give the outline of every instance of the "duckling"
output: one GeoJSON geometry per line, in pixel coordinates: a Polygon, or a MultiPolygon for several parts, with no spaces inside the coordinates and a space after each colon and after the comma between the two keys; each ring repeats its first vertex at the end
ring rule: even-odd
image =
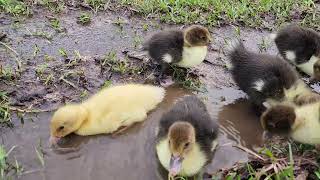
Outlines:
{"type": "Polygon", "coordinates": [[[270,101],[274,101],[279,102],[285,99],[285,93],[290,94],[296,94],[290,91],[296,91],[296,89],[291,87],[298,82],[298,75],[296,71],[291,67],[289,63],[279,57],[266,54],[260,54],[252,52],[247,50],[241,41],[237,40],[232,43],[228,55],[230,62],[231,67],[230,68],[232,76],[235,82],[248,96],[253,105],[256,110],[257,114],[259,114],[265,110],[263,103],[270,101]]]}
{"type": "Polygon", "coordinates": [[[161,65],[160,76],[159,74],[158,80],[160,81],[170,64],[175,64],[181,67],[188,68],[193,67],[201,63],[205,59],[207,52],[207,47],[212,40],[211,36],[209,32],[205,27],[198,25],[193,25],[183,30],[167,30],[156,33],[149,38],[143,45],[142,50],[147,51],[151,58],[156,61],[161,65]]]}
{"type": "Polygon", "coordinates": [[[311,144],[315,145],[320,144],[320,124],[319,120],[320,114],[319,115],[320,109],[320,101],[315,103],[311,103],[303,106],[283,105],[276,105],[265,111],[261,117],[261,123],[265,131],[271,132],[284,133],[289,135],[293,139],[298,142],[302,143],[311,144]]]}
{"type": "Polygon", "coordinates": [[[156,147],[157,156],[162,166],[169,171],[170,176],[182,175],[180,176],[193,176],[200,172],[204,166],[212,159],[214,150],[217,144],[218,130],[218,125],[216,121],[212,120],[208,112],[204,103],[193,95],[185,97],[177,102],[169,111],[162,116],[159,125],[156,147]]]}
{"type": "Polygon", "coordinates": [[[148,112],[155,108],[163,99],[165,95],[165,88],[148,85],[132,84],[128,84],[126,85],[119,85],[103,89],[99,92],[80,104],[73,104],[64,106],[58,109],[54,114],[51,120],[50,128],[51,140],[52,143],[56,143],[61,138],[73,133],[84,136],[104,133],[107,134],[115,131],[122,126],[129,126],[133,123],[143,121],[146,117],[148,112]]]}
{"type": "Polygon", "coordinates": [[[316,62],[320,61],[320,35],[312,29],[306,28],[301,27],[295,24],[291,24],[279,30],[276,34],[272,34],[270,38],[274,39],[276,45],[281,55],[287,60],[296,66],[300,69],[305,73],[311,76],[317,80],[320,80],[320,69],[319,62],[315,68],[314,66],[316,62]]]}

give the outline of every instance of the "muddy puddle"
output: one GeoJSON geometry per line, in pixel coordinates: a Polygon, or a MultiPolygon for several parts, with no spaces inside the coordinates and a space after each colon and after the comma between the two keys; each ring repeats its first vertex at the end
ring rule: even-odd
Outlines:
{"type": "MultiPolygon", "coordinates": [[[[174,87],[169,89],[165,100],[157,109],[149,114],[147,120],[142,123],[135,125],[123,133],[113,137],[106,135],[101,135],[85,137],[74,135],[65,138],[60,145],[58,149],[49,147],[48,141],[49,135],[49,121],[52,113],[43,113],[26,118],[24,125],[19,124],[13,129],[7,129],[1,133],[2,144],[7,148],[17,146],[11,154],[17,161],[23,165],[24,171],[19,179],[33,180],[38,179],[78,179],[82,180],[93,179],[97,180],[102,179],[166,179],[165,171],[159,166],[154,149],[155,130],[161,116],[177,99],[189,94],[191,94],[180,88],[174,87]],[[41,163],[36,152],[36,149],[44,154],[44,167],[41,163]]],[[[232,88],[226,88],[222,89],[210,90],[204,94],[199,94],[207,104],[213,119],[218,119],[221,124],[221,131],[219,139],[219,146],[212,161],[207,167],[205,171],[208,173],[216,172],[218,169],[230,167],[237,162],[244,162],[248,158],[246,153],[232,146],[239,143],[249,148],[258,145],[261,137],[261,129],[257,119],[250,110],[250,106],[244,99],[244,94],[239,91],[232,88]]]]}

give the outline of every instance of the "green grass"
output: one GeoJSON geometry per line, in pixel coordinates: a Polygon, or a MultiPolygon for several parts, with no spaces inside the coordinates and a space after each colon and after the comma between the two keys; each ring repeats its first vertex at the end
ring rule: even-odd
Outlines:
{"type": "Polygon", "coordinates": [[[15,71],[12,67],[6,67],[0,66],[0,79],[6,80],[9,81],[13,81],[16,77],[14,70],[15,71]]]}
{"type": "MultiPolygon", "coordinates": [[[[242,0],[238,1],[230,0],[121,0],[113,2],[102,0],[82,0],[78,2],[94,10],[94,12],[106,10],[106,7],[121,7],[117,10],[121,10],[126,7],[139,16],[148,17],[152,17],[163,22],[179,24],[189,24],[198,23],[210,26],[220,26],[226,24],[233,24],[259,28],[267,28],[271,29],[286,22],[290,22],[297,19],[303,25],[320,30],[319,18],[320,12],[317,10],[313,0],[302,0],[298,1],[294,0],[242,0]]],[[[58,0],[54,1],[48,0],[30,0],[28,4],[17,0],[0,0],[0,8],[6,12],[15,16],[26,15],[31,14],[35,4],[44,7],[52,12],[57,13],[63,12],[67,7],[63,0],[58,0]]],[[[81,21],[85,22],[89,20],[88,16],[83,16],[81,21]]]]}
{"type": "Polygon", "coordinates": [[[317,166],[312,163],[308,165],[306,163],[310,162],[314,162],[315,156],[318,156],[320,154],[314,152],[313,153],[312,156],[306,154],[313,152],[312,151],[314,147],[308,146],[304,149],[306,147],[300,148],[303,147],[295,143],[287,143],[287,145],[283,144],[274,144],[268,148],[264,148],[259,152],[260,156],[264,158],[264,160],[258,159],[253,160],[246,163],[239,164],[230,169],[225,172],[225,179],[230,179],[230,180],[243,178],[255,180],[256,179],[263,179],[286,180],[292,180],[296,178],[295,175],[299,175],[301,169],[306,169],[307,165],[308,173],[313,174],[314,177],[320,177],[320,172],[317,166]],[[314,168],[318,169],[312,172],[313,167],[314,168]]]}
{"type": "Polygon", "coordinates": [[[38,0],[39,4],[45,7],[51,11],[51,12],[58,13],[62,12],[65,7],[65,4],[63,0],[54,0],[56,1],[48,0],[39,0],[39,2],[38,0]]]}
{"type": "Polygon", "coordinates": [[[59,48],[58,51],[61,56],[65,58],[69,57],[68,56],[68,55],[65,49],[63,48],[59,48]]]}
{"type": "Polygon", "coordinates": [[[31,11],[29,7],[23,2],[16,0],[0,0],[0,13],[2,9],[5,12],[14,16],[26,15],[30,15],[31,13],[31,11]]]}
{"type": "Polygon", "coordinates": [[[11,114],[9,106],[9,98],[6,92],[4,91],[0,91],[0,125],[3,125],[12,126],[11,118],[11,114]]]}
{"type": "Polygon", "coordinates": [[[185,69],[177,67],[178,66],[171,66],[172,70],[173,68],[173,72],[172,76],[175,82],[176,82],[181,85],[185,88],[191,90],[197,91],[201,91],[202,85],[201,81],[200,81],[199,77],[191,76],[185,69]]]}
{"type": "Polygon", "coordinates": [[[84,3],[88,4],[92,9],[96,12],[104,7],[106,0],[84,0],[84,3]]]}
{"type": "Polygon", "coordinates": [[[85,12],[82,12],[84,13],[80,13],[82,14],[78,17],[77,22],[83,25],[89,24],[91,21],[91,15],[85,12]]]}
{"type": "Polygon", "coordinates": [[[10,163],[8,160],[8,158],[11,153],[16,147],[16,146],[11,147],[11,150],[10,148],[8,152],[4,146],[0,144],[0,179],[3,180],[7,180],[12,179],[14,178],[8,175],[11,170],[15,170],[13,171],[17,174],[22,174],[20,173],[24,170],[23,169],[20,164],[19,164],[17,160],[15,160],[15,164],[10,163]]]}
{"type": "Polygon", "coordinates": [[[184,24],[199,23],[211,26],[217,26],[230,23],[244,25],[254,27],[268,27],[270,22],[274,21],[274,24],[277,25],[287,21],[292,21],[294,13],[298,13],[301,17],[303,23],[313,26],[318,26],[318,23],[312,21],[315,8],[314,4],[312,0],[303,0],[299,1],[293,0],[243,0],[239,1],[229,0],[180,0],[176,1],[172,0],[151,0],[147,1],[135,0],[122,0],[121,3],[124,6],[132,7],[136,10],[138,15],[147,16],[154,15],[155,18],[160,18],[161,21],[169,23],[184,24]]]}
{"type": "Polygon", "coordinates": [[[106,80],[102,86],[101,89],[107,88],[111,86],[112,85],[112,81],[110,80],[106,80]]]}
{"type": "Polygon", "coordinates": [[[62,32],[63,30],[61,26],[61,24],[59,20],[60,19],[54,18],[50,20],[51,27],[57,31],[58,32],[62,32]]]}

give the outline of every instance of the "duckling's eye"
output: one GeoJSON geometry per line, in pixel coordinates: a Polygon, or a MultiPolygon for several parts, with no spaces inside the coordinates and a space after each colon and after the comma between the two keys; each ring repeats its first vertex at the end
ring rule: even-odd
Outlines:
{"type": "Polygon", "coordinates": [[[190,143],[189,142],[185,144],[184,149],[187,149],[188,148],[190,143]]]}
{"type": "Polygon", "coordinates": [[[206,40],[206,37],[205,36],[201,36],[201,38],[202,40],[206,40]]]}
{"type": "Polygon", "coordinates": [[[64,126],[61,126],[56,130],[61,131],[64,129],[64,126]]]}

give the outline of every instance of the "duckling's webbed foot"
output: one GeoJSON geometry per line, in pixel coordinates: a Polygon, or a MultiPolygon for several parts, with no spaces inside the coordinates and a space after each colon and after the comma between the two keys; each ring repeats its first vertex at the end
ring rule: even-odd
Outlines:
{"type": "Polygon", "coordinates": [[[158,84],[159,84],[164,87],[167,87],[173,84],[174,83],[171,76],[167,76],[166,74],[168,69],[169,69],[169,65],[166,63],[162,63],[161,65],[161,69],[158,76],[157,75],[157,80],[158,84]]]}

